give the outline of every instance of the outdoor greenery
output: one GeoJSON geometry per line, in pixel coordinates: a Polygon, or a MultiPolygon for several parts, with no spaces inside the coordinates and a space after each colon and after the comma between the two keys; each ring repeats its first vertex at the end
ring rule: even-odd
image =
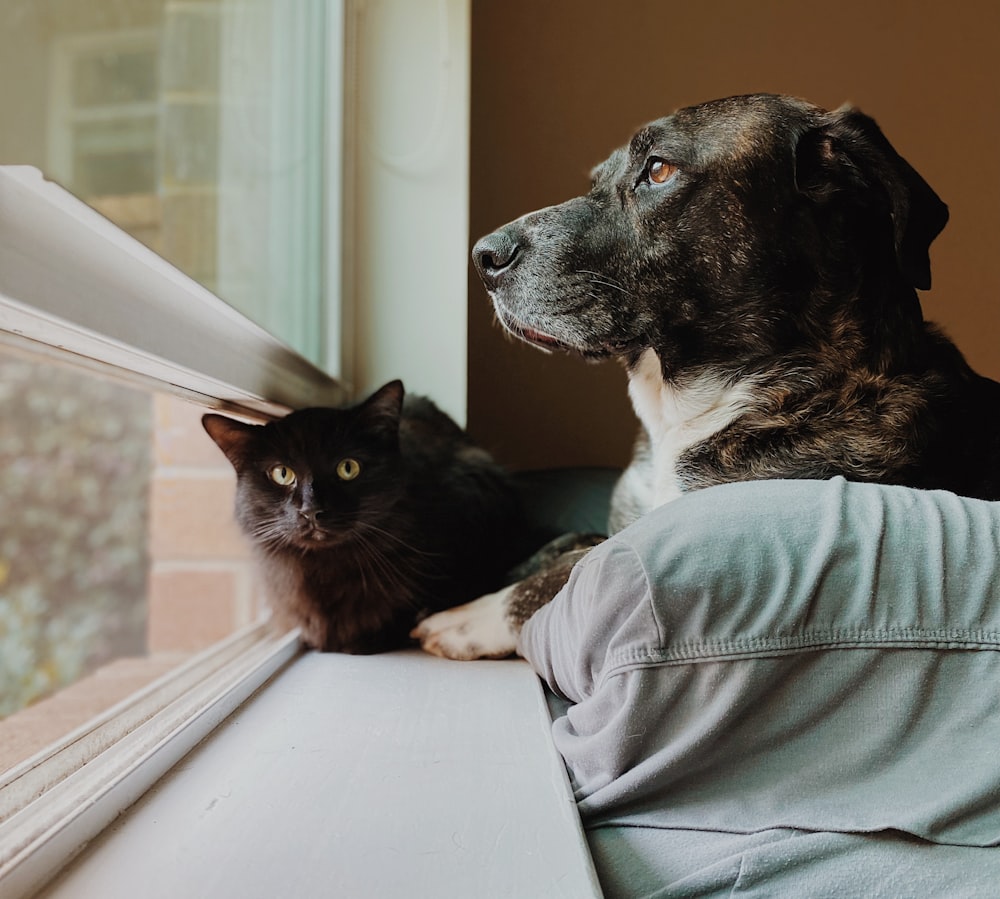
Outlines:
{"type": "Polygon", "coordinates": [[[0,716],[7,715],[115,657],[144,652],[146,608],[148,495],[151,464],[151,400],[147,394],[79,371],[0,351],[0,716]]]}

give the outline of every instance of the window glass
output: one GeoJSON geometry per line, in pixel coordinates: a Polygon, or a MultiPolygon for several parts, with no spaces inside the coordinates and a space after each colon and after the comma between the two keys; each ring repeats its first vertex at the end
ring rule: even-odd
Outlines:
{"type": "Polygon", "coordinates": [[[324,171],[331,170],[324,112],[328,68],[327,0],[47,0],[0,0],[0,164],[30,164],[40,169],[320,367],[326,368],[332,311],[328,308],[323,271],[324,171]]]}
{"type": "MultiPolygon", "coordinates": [[[[324,172],[337,169],[326,139],[324,87],[341,62],[328,59],[326,0],[0,0],[0,163],[33,165],[323,369],[336,313],[326,295],[323,264],[324,172]]],[[[0,345],[0,771],[32,754],[176,664],[258,618],[262,607],[245,544],[232,519],[233,470],[199,425],[204,408],[28,354],[22,342],[0,345]]]]}
{"type": "Polygon", "coordinates": [[[0,719],[0,771],[21,760],[203,648],[256,620],[263,609],[247,548],[232,519],[234,479],[232,468],[201,428],[202,407],[171,396],[151,393],[0,345],[0,597],[0,719]],[[71,683],[72,690],[48,699],[71,683]]]}
{"type": "Polygon", "coordinates": [[[149,399],[138,392],[95,379],[81,380],[75,373],[54,365],[39,365],[26,356],[0,354],[0,505],[5,510],[0,523],[0,715],[8,714],[116,656],[139,654],[145,647],[146,607],[136,599],[145,595],[149,549],[143,537],[148,517],[151,417],[149,399]]]}

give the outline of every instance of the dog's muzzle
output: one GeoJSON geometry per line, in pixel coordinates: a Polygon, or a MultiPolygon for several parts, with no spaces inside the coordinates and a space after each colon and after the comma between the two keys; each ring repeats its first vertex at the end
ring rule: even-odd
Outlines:
{"type": "Polygon", "coordinates": [[[519,259],[521,248],[508,226],[481,238],[474,246],[472,255],[475,266],[488,291],[493,291],[498,287],[503,276],[513,268],[519,259]]]}

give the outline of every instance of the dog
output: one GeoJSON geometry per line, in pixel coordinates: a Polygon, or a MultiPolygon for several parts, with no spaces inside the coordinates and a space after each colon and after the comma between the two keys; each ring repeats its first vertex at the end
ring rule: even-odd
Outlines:
{"type": "MultiPolygon", "coordinates": [[[[791,96],[759,94],[731,97],[679,110],[644,127],[593,171],[589,193],[521,217],[477,242],[472,257],[504,329],[545,351],[565,350],[587,358],[617,357],[629,372],[629,395],[642,426],[633,460],[613,491],[611,532],[686,492],[731,481],[778,478],[831,478],[935,488],[989,500],[1000,500],[1000,385],[973,372],[953,343],[923,318],[916,291],[931,287],[929,247],[949,219],[947,207],[919,174],[896,152],[872,118],[850,105],[830,112],[791,96]]],[[[415,632],[426,650],[455,659],[512,653],[520,625],[560,589],[582,548],[517,585],[425,620],[415,632]]]]}

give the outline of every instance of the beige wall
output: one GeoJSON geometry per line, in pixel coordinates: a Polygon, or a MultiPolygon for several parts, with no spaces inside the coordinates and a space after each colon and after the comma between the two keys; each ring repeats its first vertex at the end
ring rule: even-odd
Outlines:
{"type": "MultiPolygon", "coordinates": [[[[474,0],[472,11],[471,240],[523,213],[584,191],[589,169],[641,124],[681,106],[731,94],[759,91],[791,93],[832,108],[848,100],[876,118],[897,148],[950,205],[952,220],[932,250],[934,289],[923,297],[926,316],[943,324],[979,371],[1000,379],[1000,77],[1000,6],[991,0],[960,0],[956,3],[853,0],[821,5],[792,0],[685,4],[639,0],[474,0]]],[[[613,363],[590,367],[575,359],[550,356],[506,340],[494,324],[485,290],[470,278],[469,427],[508,463],[529,468],[568,464],[620,464],[625,460],[635,423],[624,395],[624,373],[613,363]]]]}

